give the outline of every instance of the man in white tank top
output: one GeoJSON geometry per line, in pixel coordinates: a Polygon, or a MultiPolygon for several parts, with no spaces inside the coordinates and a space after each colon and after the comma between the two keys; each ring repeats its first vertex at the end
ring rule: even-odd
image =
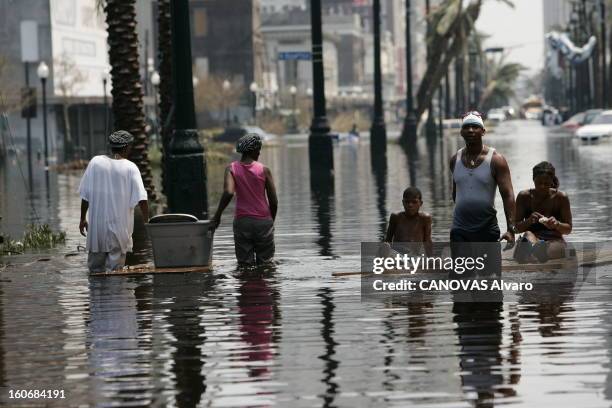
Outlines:
{"type": "MultiPolygon", "coordinates": [[[[507,240],[512,246],[515,240],[516,229],[513,222],[514,218],[515,201],[510,171],[508,164],[504,157],[493,148],[483,144],[483,137],[486,131],[481,117],[478,112],[470,112],[463,119],[461,134],[465,142],[465,147],[461,149],[451,158],[450,167],[453,174],[453,189],[452,194],[455,206],[450,234],[450,243],[465,243],[469,242],[488,243],[495,243],[502,240],[507,240]],[[502,197],[508,230],[501,238],[494,205],[496,188],[502,197]]],[[[488,254],[490,262],[491,273],[499,274],[501,270],[501,254],[497,243],[490,248],[498,248],[492,254],[488,254]]],[[[454,247],[456,248],[470,245],[461,244],[454,247]]]]}

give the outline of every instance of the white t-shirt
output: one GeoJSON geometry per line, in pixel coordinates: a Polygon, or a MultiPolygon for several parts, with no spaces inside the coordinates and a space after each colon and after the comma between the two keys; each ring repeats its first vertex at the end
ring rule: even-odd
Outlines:
{"type": "Polygon", "coordinates": [[[106,156],[100,155],[92,158],[87,167],[80,183],[79,190],[80,197],[89,203],[87,242],[87,249],[91,252],[109,252],[119,244],[124,254],[132,250],[132,239],[134,216],[134,208],[141,200],[147,200],[147,195],[139,169],[135,164],[126,159],[112,159],[106,156]]]}

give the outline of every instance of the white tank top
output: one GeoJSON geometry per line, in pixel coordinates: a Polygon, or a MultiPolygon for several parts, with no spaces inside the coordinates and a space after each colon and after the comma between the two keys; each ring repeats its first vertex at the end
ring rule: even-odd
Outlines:
{"type": "Polygon", "coordinates": [[[488,152],[483,162],[477,167],[473,169],[467,168],[462,161],[462,155],[466,148],[463,148],[458,151],[453,173],[453,177],[456,187],[455,207],[454,211],[452,227],[471,232],[475,232],[491,225],[497,225],[496,211],[494,205],[497,183],[492,174],[491,167],[491,162],[495,149],[490,146],[488,152]]]}

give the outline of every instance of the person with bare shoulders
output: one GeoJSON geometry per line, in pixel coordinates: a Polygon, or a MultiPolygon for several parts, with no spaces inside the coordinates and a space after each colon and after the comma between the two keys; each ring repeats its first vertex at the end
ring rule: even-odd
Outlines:
{"type": "Polygon", "coordinates": [[[564,258],[566,245],[563,236],[572,232],[572,215],[568,196],[558,189],[559,185],[554,166],[548,162],[544,161],[533,167],[533,180],[535,188],[521,191],[517,196],[515,221],[518,232],[525,232],[515,253],[515,258],[521,263],[529,260],[532,255],[540,262],[545,262],[550,259],[564,258]]]}
{"type": "Polygon", "coordinates": [[[274,221],[276,217],[278,205],[276,190],[270,169],[258,161],[263,142],[259,135],[251,133],[240,138],[237,143],[236,151],[242,155],[241,160],[232,162],[225,170],[224,191],[215,214],[211,221],[214,229],[219,226],[223,212],[232,199],[236,195],[235,215],[233,225],[235,252],[239,264],[246,265],[260,264],[270,262],[274,255],[275,250],[274,235],[274,221]]]}
{"type": "Polygon", "coordinates": [[[506,159],[492,147],[483,144],[483,138],[486,132],[480,113],[473,111],[464,116],[462,124],[461,135],[465,142],[465,147],[461,149],[451,158],[450,165],[453,182],[452,196],[455,203],[450,238],[453,257],[468,256],[481,256],[486,252],[485,274],[501,275],[501,247],[496,242],[506,239],[511,247],[514,243],[516,230],[514,223],[514,214],[515,202],[510,170],[506,159]],[[497,213],[494,204],[497,189],[502,198],[508,229],[500,238],[500,231],[497,220],[497,213]],[[480,243],[474,246],[464,243],[480,243]]]}
{"type": "Polygon", "coordinates": [[[419,211],[423,204],[421,191],[417,188],[413,187],[409,187],[404,192],[402,201],[404,208],[404,212],[392,213],[390,217],[388,226],[384,241],[389,244],[398,243],[423,243],[425,251],[428,256],[432,256],[432,240],[431,236],[432,226],[432,218],[430,214],[419,211]]]}

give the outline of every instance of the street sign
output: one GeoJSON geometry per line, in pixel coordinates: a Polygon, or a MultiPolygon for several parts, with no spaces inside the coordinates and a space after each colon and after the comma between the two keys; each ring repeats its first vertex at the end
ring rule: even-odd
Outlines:
{"type": "Polygon", "coordinates": [[[281,60],[311,60],[312,56],[311,52],[305,51],[296,51],[294,52],[279,52],[278,55],[278,59],[281,60]]]}

